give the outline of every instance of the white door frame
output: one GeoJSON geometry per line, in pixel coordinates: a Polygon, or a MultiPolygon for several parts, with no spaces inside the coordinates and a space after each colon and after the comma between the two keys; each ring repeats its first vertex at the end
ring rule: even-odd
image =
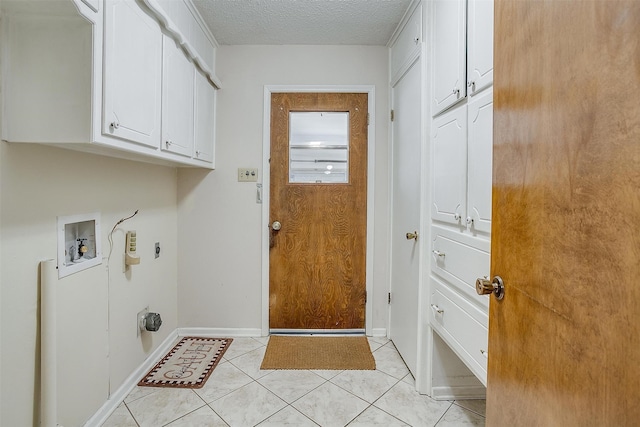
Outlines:
{"type": "Polygon", "coordinates": [[[263,136],[262,195],[262,218],[261,222],[262,232],[262,336],[269,336],[269,243],[270,189],[270,166],[269,162],[271,145],[270,136],[271,110],[271,93],[367,93],[369,121],[367,139],[368,137],[367,166],[367,208],[366,261],[366,287],[367,297],[365,307],[365,331],[367,335],[372,335],[373,279],[374,220],[375,144],[375,85],[264,85],[264,94],[263,136]]]}

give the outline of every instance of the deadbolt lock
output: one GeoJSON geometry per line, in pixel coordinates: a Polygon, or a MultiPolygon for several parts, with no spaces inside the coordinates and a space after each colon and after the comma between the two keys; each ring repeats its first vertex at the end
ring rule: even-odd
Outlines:
{"type": "Polygon", "coordinates": [[[504,284],[503,279],[499,276],[495,276],[491,282],[486,278],[478,278],[476,281],[476,291],[478,295],[484,295],[495,294],[496,299],[500,300],[504,298],[504,284]]]}

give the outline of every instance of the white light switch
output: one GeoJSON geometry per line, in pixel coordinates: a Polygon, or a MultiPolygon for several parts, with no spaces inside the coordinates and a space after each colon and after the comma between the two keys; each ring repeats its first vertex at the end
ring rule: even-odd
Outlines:
{"type": "Polygon", "coordinates": [[[258,169],[256,168],[238,168],[238,181],[241,182],[257,182],[258,178],[258,169]]]}

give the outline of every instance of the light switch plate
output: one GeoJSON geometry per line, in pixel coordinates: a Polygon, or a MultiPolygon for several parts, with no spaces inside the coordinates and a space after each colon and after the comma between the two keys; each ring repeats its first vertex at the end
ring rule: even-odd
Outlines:
{"type": "Polygon", "coordinates": [[[238,168],[238,181],[241,182],[257,182],[258,178],[258,169],[256,168],[238,168]]]}

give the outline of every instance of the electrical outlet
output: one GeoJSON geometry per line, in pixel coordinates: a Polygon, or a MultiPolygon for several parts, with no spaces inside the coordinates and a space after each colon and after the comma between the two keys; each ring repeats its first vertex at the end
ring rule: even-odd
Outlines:
{"type": "Polygon", "coordinates": [[[256,168],[238,168],[238,181],[241,182],[257,182],[258,178],[258,169],[256,168]]]}
{"type": "Polygon", "coordinates": [[[136,327],[137,332],[137,336],[140,336],[141,331],[145,330],[144,323],[144,316],[149,312],[149,308],[148,306],[144,308],[144,309],[137,313],[137,329],[136,327]]]}

